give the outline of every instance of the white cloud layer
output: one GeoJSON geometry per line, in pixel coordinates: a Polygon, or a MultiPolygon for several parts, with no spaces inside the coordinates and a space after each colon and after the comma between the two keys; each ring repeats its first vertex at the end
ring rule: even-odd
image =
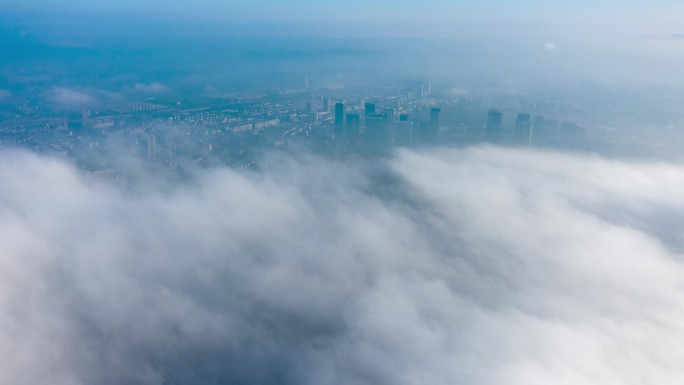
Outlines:
{"type": "Polygon", "coordinates": [[[157,82],[147,84],[143,83],[136,83],[133,90],[141,92],[154,94],[168,92],[169,88],[162,84],[157,82]]]}
{"type": "Polygon", "coordinates": [[[203,384],[552,384],[680,384],[684,382],[684,277],[681,254],[684,230],[684,166],[630,163],[551,153],[478,148],[420,154],[405,151],[383,164],[364,169],[315,158],[281,158],[265,163],[261,172],[243,173],[222,169],[204,172],[185,185],[126,190],[95,180],[58,161],[19,152],[0,153],[0,339],[0,384],[192,383],[203,384]]]}
{"type": "Polygon", "coordinates": [[[76,110],[94,103],[94,98],[88,93],[65,87],[56,87],[47,94],[49,100],[53,105],[55,107],[59,109],[70,110],[76,110]]]}

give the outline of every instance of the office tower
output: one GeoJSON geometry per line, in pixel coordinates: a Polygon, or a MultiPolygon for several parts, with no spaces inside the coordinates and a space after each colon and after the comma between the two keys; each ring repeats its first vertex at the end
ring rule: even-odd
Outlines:
{"type": "Polygon", "coordinates": [[[325,112],[330,112],[330,98],[328,97],[323,97],[322,102],[322,111],[325,112]]]}
{"type": "Polygon", "coordinates": [[[439,136],[440,114],[441,109],[437,107],[430,109],[429,117],[430,121],[415,120],[415,124],[413,142],[415,144],[430,145],[437,144],[439,136]]]}
{"type": "Polygon", "coordinates": [[[394,135],[395,124],[394,117],[394,110],[391,108],[385,108],[382,113],[383,117],[383,124],[388,136],[388,142],[392,142],[394,135]]]}
{"type": "Polygon", "coordinates": [[[518,144],[525,145],[530,145],[531,129],[531,119],[530,114],[526,113],[521,113],[517,116],[515,129],[517,130],[515,132],[516,137],[515,139],[518,144]]]}
{"type": "Polygon", "coordinates": [[[157,151],[156,148],[156,139],[155,135],[148,135],[147,139],[148,149],[148,159],[153,160],[156,158],[157,151]]]}
{"type": "Polygon", "coordinates": [[[440,126],[440,118],[441,108],[437,107],[435,107],[430,109],[430,122],[432,123],[433,127],[436,131],[437,132],[439,132],[440,126]]]}
{"type": "Polygon", "coordinates": [[[395,124],[395,138],[394,143],[398,146],[409,147],[413,147],[413,122],[407,121],[400,121],[395,124]]]}
{"type": "Polygon", "coordinates": [[[375,104],[367,102],[364,105],[364,111],[366,116],[371,115],[369,114],[374,114],[376,110],[376,108],[375,104]]]}
{"type": "Polygon", "coordinates": [[[318,112],[319,108],[319,100],[315,98],[312,98],[309,103],[309,111],[311,114],[315,114],[318,112]]]}
{"type": "Polygon", "coordinates": [[[546,135],[545,124],[545,120],[543,116],[535,116],[533,122],[530,135],[530,145],[536,146],[544,144],[546,135]]]}
{"type": "Polygon", "coordinates": [[[347,131],[347,138],[350,143],[354,144],[358,144],[360,139],[360,115],[353,113],[346,115],[347,131]]]}
{"type": "Polygon", "coordinates": [[[437,141],[437,130],[433,123],[428,121],[421,121],[420,123],[419,140],[420,144],[427,145],[435,144],[437,141]]]}
{"type": "Polygon", "coordinates": [[[334,139],[341,141],[346,139],[345,126],[345,105],[342,103],[335,103],[335,118],[334,135],[334,139]]]}
{"type": "Polygon", "coordinates": [[[487,141],[494,143],[500,142],[501,138],[501,127],[502,113],[496,110],[490,110],[488,114],[488,119],[487,123],[486,136],[487,141]]]}
{"type": "Polygon", "coordinates": [[[373,145],[379,145],[386,144],[388,139],[388,135],[385,129],[383,122],[383,114],[371,114],[365,117],[365,124],[364,139],[365,143],[373,145]]]}

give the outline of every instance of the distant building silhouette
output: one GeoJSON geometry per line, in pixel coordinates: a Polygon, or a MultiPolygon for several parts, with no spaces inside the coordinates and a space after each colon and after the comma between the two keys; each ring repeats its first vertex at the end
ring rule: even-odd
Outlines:
{"type": "Polygon", "coordinates": [[[430,96],[431,90],[431,85],[429,81],[425,83],[421,83],[421,97],[426,97],[430,96]]]}
{"type": "Polygon", "coordinates": [[[335,140],[342,141],[346,139],[345,120],[345,115],[346,111],[344,103],[335,103],[335,117],[334,136],[335,140]]]}
{"type": "Polygon", "coordinates": [[[312,114],[316,114],[319,110],[320,106],[319,105],[320,100],[313,98],[315,99],[311,99],[309,103],[309,112],[312,114]]]}
{"type": "Polygon", "coordinates": [[[387,131],[383,122],[383,114],[369,114],[365,119],[365,124],[364,139],[365,143],[373,145],[382,145],[387,143],[388,139],[388,135],[387,131]]]}
{"type": "Polygon", "coordinates": [[[347,139],[350,143],[354,144],[358,144],[360,139],[360,115],[353,113],[346,115],[347,133],[347,139]]]}
{"type": "Polygon", "coordinates": [[[376,112],[376,108],[375,104],[367,102],[364,105],[364,114],[367,116],[376,112]]]}
{"type": "Polygon", "coordinates": [[[430,122],[434,124],[437,127],[439,127],[440,119],[441,108],[439,107],[432,107],[430,111],[430,122]]]}
{"type": "Polygon", "coordinates": [[[441,108],[437,107],[433,107],[430,111],[430,122],[432,126],[432,130],[431,134],[434,138],[432,139],[436,142],[439,136],[440,126],[440,120],[441,108]]]}
{"type": "Polygon", "coordinates": [[[388,142],[392,142],[394,138],[395,123],[394,114],[394,110],[391,108],[384,108],[382,113],[383,117],[383,124],[387,134],[388,138],[388,142]]]}
{"type": "Polygon", "coordinates": [[[545,144],[546,140],[546,129],[545,118],[542,116],[535,116],[533,122],[531,129],[530,138],[530,145],[535,146],[539,146],[545,144]]]}
{"type": "Polygon", "coordinates": [[[531,135],[531,117],[529,113],[521,113],[517,115],[515,130],[515,139],[517,144],[526,145],[530,145],[531,135]]]}
{"type": "Polygon", "coordinates": [[[500,142],[501,138],[501,129],[502,113],[496,110],[490,110],[488,114],[488,118],[486,132],[486,137],[487,141],[494,143],[500,142]]]}
{"type": "Polygon", "coordinates": [[[394,141],[395,145],[405,147],[412,147],[414,142],[413,135],[413,129],[414,123],[409,121],[400,121],[395,124],[395,139],[394,141]]]}
{"type": "Polygon", "coordinates": [[[432,122],[428,121],[420,121],[420,130],[419,140],[420,144],[427,145],[436,144],[438,135],[436,127],[434,126],[432,122]]]}

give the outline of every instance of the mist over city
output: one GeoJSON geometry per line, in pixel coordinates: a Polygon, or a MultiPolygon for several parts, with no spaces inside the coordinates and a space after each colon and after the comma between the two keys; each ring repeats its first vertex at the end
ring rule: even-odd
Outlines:
{"type": "Polygon", "coordinates": [[[684,380],[684,129],[684,7],[674,2],[577,1],[571,5],[522,1],[326,2],[307,0],[280,3],[269,0],[112,2],[11,0],[0,5],[0,353],[0,385],[173,384],[468,384],[683,384],[684,380]]]}

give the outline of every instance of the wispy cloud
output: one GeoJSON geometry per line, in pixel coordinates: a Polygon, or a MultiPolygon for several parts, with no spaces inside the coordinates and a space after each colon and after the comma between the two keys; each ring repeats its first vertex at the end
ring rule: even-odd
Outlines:
{"type": "Polygon", "coordinates": [[[83,91],[79,91],[71,88],[63,87],[57,87],[48,92],[48,99],[53,105],[55,107],[59,109],[72,110],[80,109],[81,107],[90,105],[95,102],[94,97],[88,93],[83,91]]]}
{"type": "Polygon", "coordinates": [[[153,94],[168,92],[169,88],[162,84],[157,82],[147,84],[141,83],[135,83],[134,90],[141,92],[153,94]]]}

